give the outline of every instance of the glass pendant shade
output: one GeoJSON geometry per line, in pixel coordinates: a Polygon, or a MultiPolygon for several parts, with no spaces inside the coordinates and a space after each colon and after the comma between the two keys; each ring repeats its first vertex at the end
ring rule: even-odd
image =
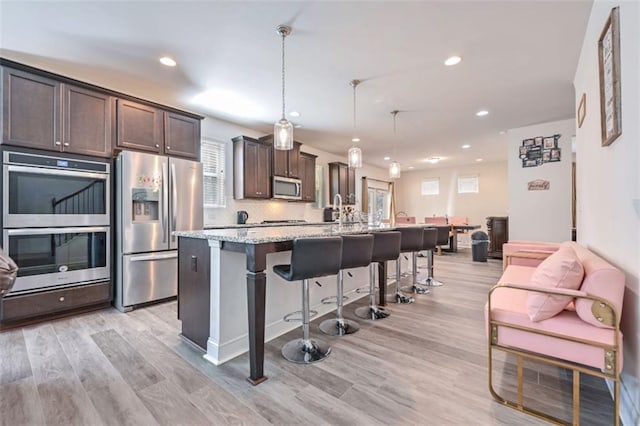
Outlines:
{"type": "Polygon", "coordinates": [[[351,168],[358,168],[362,167],[362,151],[359,147],[355,146],[352,146],[348,151],[348,166],[351,168]]]}
{"type": "Polygon", "coordinates": [[[393,161],[389,166],[389,178],[395,179],[400,178],[401,172],[401,167],[399,163],[395,161],[393,161]]]}
{"type": "Polygon", "coordinates": [[[278,150],[291,150],[293,147],[293,126],[291,122],[284,118],[283,118],[274,124],[274,148],[278,150]]]}

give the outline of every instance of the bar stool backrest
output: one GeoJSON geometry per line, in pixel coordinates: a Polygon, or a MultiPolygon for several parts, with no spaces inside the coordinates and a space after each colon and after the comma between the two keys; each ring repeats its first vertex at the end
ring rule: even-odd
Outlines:
{"type": "Polygon", "coordinates": [[[401,246],[400,251],[404,253],[407,252],[416,252],[422,250],[423,238],[423,227],[408,227],[406,228],[399,228],[398,230],[401,234],[401,246]]]}
{"type": "Polygon", "coordinates": [[[423,239],[422,250],[432,250],[436,247],[437,243],[437,237],[438,231],[434,228],[424,228],[423,233],[423,239]]]}
{"type": "Polygon", "coordinates": [[[290,268],[288,276],[280,275],[285,279],[289,281],[294,281],[337,274],[340,269],[342,253],[342,237],[328,237],[326,238],[299,238],[294,240],[293,243],[290,268]]]}
{"type": "Polygon", "coordinates": [[[451,226],[448,225],[444,226],[434,226],[437,231],[437,240],[436,244],[439,245],[444,245],[448,244],[449,240],[450,227],[451,226]]]}
{"type": "Polygon", "coordinates": [[[372,234],[365,234],[363,235],[348,235],[342,237],[343,244],[342,247],[342,257],[340,269],[346,269],[366,266],[370,264],[373,250],[374,238],[372,234]]]}
{"type": "Polygon", "coordinates": [[[384,232],[377,232],[373,233],[374,239],[372,258],[372,262],[381,262],[389,260],[395,260],[400,256],[401,237],[401,233],[397,231],[386,231],[384,232]]]}

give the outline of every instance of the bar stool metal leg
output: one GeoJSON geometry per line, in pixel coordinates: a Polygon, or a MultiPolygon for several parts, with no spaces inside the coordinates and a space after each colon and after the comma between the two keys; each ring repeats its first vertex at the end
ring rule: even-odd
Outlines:
{"type": "Polygon", "coordinates": [[[369,301],[369,306],[358,307],[355,311],[355,315],[360,318],[374,320],[378,320],[386,318],[391,315],[382,308],[379,308],[376,304],[375,286],[376,270],[379,264],[376,262],[372,262],[369,267],[370,282],[369,301]]]}
{"type": "Polygon", "coordinates": [[[396,261],[396,290],[394,294],[389,294],[386,298],[387,302],[394,303],[402,304],[406,304],[413,303],[414,299],[400,292],[401,267],[400,262],[400,257],[396,261]]]}
{"type": "Polygon", "coordinates": [[[337,307],[336,318],[329,319],[322,322],[319,327],[322,332],[328,335],[335,336],[341,336],[354,333],[359,330],[359,326],[357,322],[343,318],[343,302],[344,298],[343,293],[343,270],[339,270],[337,278],[337,298],[336,303],[337,307]]]}
{"type": "Polygon", "coordinates": [[[309,334],[309,280],[305,278],[302,282],[302,320],[303,338],[290,341],[283,346],[282,350],[282,354],[285,359],[292,362],[305,364],[320,361],[326,358],[331,353],[331,348],[328,343],[320,339],[310,339],[309,334]]]}
{"type": "Polygon", "coordinates": [[[433,287],[438,287],[444,285],[444,283],[434,279],[433,275],[434,267],[434,255],[433,250],[429,250],[428,260],[428,277],[426,281],[425,285],[433,287]]]}
{"type": "Polygon", "coordinates": [[[415,293],[416,294],[427,294],[432,291],[423,283],[419,283],[417,280],[417,252],[412,252],[412,282],[411,286],[405,286],[401,288],[401,290],[415,293]]]}

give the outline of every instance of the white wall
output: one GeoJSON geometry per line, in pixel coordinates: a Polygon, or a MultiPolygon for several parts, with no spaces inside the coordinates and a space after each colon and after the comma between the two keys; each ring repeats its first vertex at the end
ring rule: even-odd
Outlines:
{"type": "Polygon", "coordinates": [[[576,133],[577,185],[577,231],[578,241],[623,270],[626,275],[626,288],[622,318],[622,328],[624,335],[624,368],[622,376],[622,418],[625,425],[640,425],[640,292],[639,287],[640,265],[640,158],[640,3],[629,1],[614,2],[596,1],[592,9],[574,81],[576,101],[576,109],[582,93],[586,93],[587,106],[585,120],[576,133]],[[597,41],[612,7],[620,5],[622,134],[608,147],[601,147],[597,41]]]}
{"type": "MultiPolygon", "coordinates": [[[[313,207],[311,203],[305,203],[269,200],[233,200],[233,155],[231,138],[241,135],[257,138],[265,135],[256,131],[210,117],[206,117],[202,123],[202,137],[211,139],[226,143],[226,167],[225,186],[226,208],[205,208],[204,221],[205,226],[233,224],[236,222],[236,210],[246,210],[249,215],[248,222],[254,223],[266,220],[297,219],[312,222],[322,222],[322,209],[313,207]]],[[[325,195],[324,199],[325,205],[330,204],[329,195],[329,183],[328,162],[346,162],[346,151],[344,156],[340,156],[321,151],[306,144],[304,140],[300,140],[303,144],[301,150],[318,156],[315,165],[323,167],[325,195]]],[[[357,200],[361,199],[361,177],[365,176],[380,179],[387,179],[387,173],[385,169],[366,165],[356,171],[356,188],[357,200]]],[[[366,161],[366,149],[363,149],[364,153],[366,161]]]]}
{"type": "Polygon", "coordinates": [[[507,216],[507,162],[488,162],[456,167],[438,168],[408,172],[402,172],[401,178],[397,186],[397,211],[404,211],[409,216],[415,216],[420,223],[428,216],[467,216],[470,224],[478,224],[486,228],[486,216],[507,216]],[[470,175],[479,175],[479,194],[457,194],[457,177],[470,175]],[[421,195],[421,185],[424,178],[439,178],[439,195],[421,195]]]}
{"type": "Polygon", "coordinates": [[[508,195],[509,217],[509,240],[567,241],[571,239],[571,172],[572,166],[571,141],[575,133],[575,119],[545,123],[508,130],[508,195]],[[561,149],[561,161],[545,163],[536,167],[522,167],[522,161],[519,157],[519,149],[523,140],[541,136],[546,137],[561,134],[557,144],[561,149]],[[526,183],[538,179],[542,179],[550,182],[550,189],[529,191],[526,183]]]}

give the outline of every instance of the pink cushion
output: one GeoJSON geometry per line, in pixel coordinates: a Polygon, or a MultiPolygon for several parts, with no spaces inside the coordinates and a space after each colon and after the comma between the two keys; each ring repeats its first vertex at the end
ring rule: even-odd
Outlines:
{"type": "MultiPolygon", "coordinates": [[[[536,268],[531,277],[530,285],[537,287],[556,288],[562,288],[576,290],[580,288],[584,274],[584,270],[582,264],[572,248],[568,247],[562,247],[547,258],[536,268]]],[[[527,298],[526,306],[528,314],[531,320],[535,322],[550,318],[559,313],[573,300],[570,296],[550,295],[538,292],[530,292],[527,298]]]]}
{"type": "MultiPolygon", "coordinates": [[[[566,242],[563,246],[571,247],[579,258],[584,268],[585,276],[580,290],[592,296],[596,296],[604,299],[610,302],[615,308],[617,317],[616,321],[619,325],[622,311],[625,286],[625,276],[622,271],[613,266],[589,250],[578,244],[573,242],[566,242]]],[[[577,313],[582,320],[588,323],[599,327],[612,328],[611,325],[603,324],[592,312],[593,303],[599,303],[586,299],[578,299],[575,304],[577,313]]]]}
{"type": "Polygon", "coordinates": [[[442,216],[435,216],[431,217],[425,217],[424,222],[429,224],[446,225],[448,222],[446,217],[442,216]]]}

